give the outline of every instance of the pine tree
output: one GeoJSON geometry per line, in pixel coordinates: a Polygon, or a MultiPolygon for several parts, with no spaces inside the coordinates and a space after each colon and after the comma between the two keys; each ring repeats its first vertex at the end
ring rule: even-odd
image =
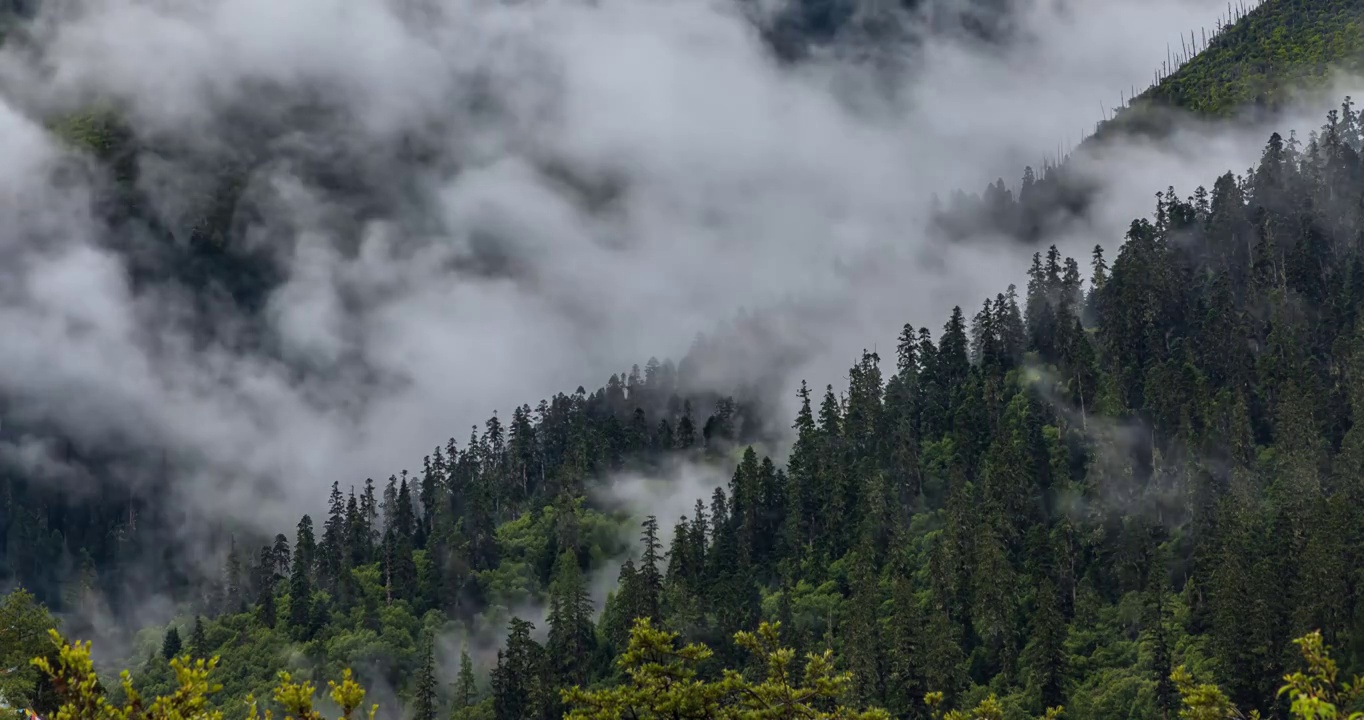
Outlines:
{"type": "Polygon", "coordinates": [[[274,628],[277,622],[277,612],[274,588],[267,586],[262,588],[256,602],[256,618],[261,625],[267,628],[274,628]]]}
{"type": "Polygon", "coordinates": [[[672,542],[668,552],[668,564],[665,579],[665,586],[674,588],[690,584],[695,577],[695,568],[691,565],[695,554],[691,547],[691,539],[690,524],[686,516],[681,516],[674,526],[672,542]]]}
{"type": "Polygon", "coordinates": [[[831,385],[828,385],[818,413],[819,445],[819,479],[815,500],[818,512],[812,533],[822,541],[820,549],[827,557],[841,556],[849,547],[850,531],[842,521],[848,511],[844,489],[847,485],[847,455],[843,438],[842,406],[831,385]]]}
{"type": "Polygon", "coordinates": [[[546,649],[558,685],[564,687],[587,684],[588,662],[594,651],[594,632],[592,624],[593,606],[574,553],[565,549],[556,563],[555,577],[550,594],[549,630],[546,649]]]}
{"type": "Polygon", "coordinates": [[[453,694],[452,720],[465,720],[469,710],[477,701],[477,688],[472,661],[468,652],[467,641],[461,646],[460,665],[453,694]]]}
{"type": "Polygon", "coordinates": [[[798,395],[801,405],[793,428],[796,432],[796,439],[788,464],[786,544],[793,552],[799,552],[814,540],[813,536],[818,510],[817,502],[818,444],[817,431],[812,410],[810,390],[806,382],[802,381],[798,395]]]}
{"type": "Polygon", "coordinates": [[[851,590],[847,620],[843,632],[843,655],[852,674],[854,692],[859,705],[880,705],[884,699],[884,666],[878,612],[880,604],[879,588],[873,573],[870,549],[863,547],[851,554],[849,576],[851,590]]]}
{"type": "Polygon", "coordinates": [[[311,583],[316,563],[316,545],[313,530],[313,524],[310,516],[304,515],[298,524],[296,531],[296,540],[293,555],[293,565],[290,574],[295,574],[301,571],[306,579],[311,583]]]}
{"type": "Polygon", "coordinates": [[[419,587],[417,569],[413,554],[416,548],[415,543],[416,518],[406,472],[404,470],[397,489],[393,490],[394,479],[390,478],[391,501],[386,499],[385,511],[388,516],[387,527],[384,534],[382,560],[384,582],[390,603],[394,599],[417,599],[419,587]]]}
{"type": "Polygon", "coordinates": [[[240,560],[234,537],[230,542],[229,550],[225,560],[223,573],[224,591],[224,603],[221,611],[228,613],[240,612],[244,607],[245,601],[242,584],[243,576],[240,560]]]}
{"type": "Polygon", "coordinates": [[[179,656],[182,649],[182,642],[177,628],[171,626],[164,635],[161,651],[161,656],[166,660],[170,660],[179,656]]]}
{"type": "Polygon", "coordinates": [[[339,483],[334,481],[331,487],[328,504],[329,510],[323,529],[323,533],[317,556],[317,583],[320,589],[335,594],[340,577],[345,551],[345,540],[346,532],[344,499],[339,487],[339,483]]]}
{"type": "Polygon", "coordinates": [[[1173,669],[1173,651],[1169,625],[1173,618],[1171,599],[1167,592],[1164,569],[1162,564],[1151,572],[1145,599],[1147,615],[1144,636],[1150,648],[1150,671],[1155,682],[1156,704],[1163,720],[1170,720],[1179,717],[1180,702],[1178,693],[1171,676],[1173,669]]]}
{"type": "Polygon", "coordinates": [[[372,478],[366,478],[363,493],[360,498],[360,527],[364,530],[357,541],[366,549],[365,558],[370,561],[374,556],[373,550],[379,537],[379,506],[376,496],[375,485],[372,478]]]}
{"type": "Polygon", "coordinates": [[[194,658],[206,659],[208,650],[206,637],[201,616],[196,615],[188,649],[190,655],[194,658]]]}
{"type": "Polygon", "coordinates": [[[1050,708],[1062,706],[1063,701],[1063,683],[1066,672],[1067,653],[1064,645],[1066,634],[1065,621],[1060,612],[1055,586],[1050,579],[1044,578],[1037,585],[1030,627],[1029,642],[1023,651],[1021,660],[1026,686],[1034,704],[1033,711],[1040,715],[1050,708]]]}
{"type": "Polygon", "coordinates": [[[296,639],[305,640],[311,635],[312,619],[312,587],[310,572],[312,551],[311,534],[311,524],[307,515],[300,524],[289,584],[289,593],[290,599],[288,620],[291,632],[296,639]]]}
{"type": "Polygon", "coordinates": [[[918,717],[923,715],[923,696],[930,691],[944,692],[952,689],[943,687],[930,690],[927,684],[924,657],[927,645],[927,630],[924,610],[908,575],[909,565],[901,560],[893,582],[891,612],[887,630],[886,707],[902,717],[918,717]]]}
{"type": "Polygon", "coordinates": [[[492,686],[494,717],[498,720],[535,720],[541,717],[544,696],[549,689],[543,681],[543,667],[542,648],[529,636],[534,624],[513,617],[509,625],[509,634],[504,650],[498,652],[497,664],[492,673],[492,686]]]}
{"type": "Polygon", "coordinates": [[[615,591],[608,599],[601,621],[603,634],[614,655],[626,646],[637,609],[640,605],[639,575],[632,560],[627,558],[622,565],[618,575],[615,591]]]}
{"type": "Polygon", "coordinates": [[[696,445],[696,435],[695,424],[692,415],[692,409],[690,400],[684,401],[684,408],[683,413],[677,424],[676,441],[677,448],[681,450],[688,450],[692,448],[696,445]]]}
{"type": "Polygon", "coordinates": [[[640,593],[636,600],[640,603],[634,617],[646,617],[658,619],[660,603],[663,588],[662,557],[662,546],[658,536],[658,522],[655,516],[649,515],[642,524],[643,532],[641,537],[643,548],[639,570],[640,593]]]}
{"type": "Polygon", "coordinates": [[[290,547],[287,537],[282,533],[275,536],[272,548],[273,565],[271,569],[272,575],[272,583],[289,576],[291,565],[291,554],[290,547]]]}
{"type": "Polygon", "coordinates": [[[435,720],[437,709],[434,638],[430,636],[423,645],[423,661],[417,676],[413,707],[413,720],[435,720]]]}

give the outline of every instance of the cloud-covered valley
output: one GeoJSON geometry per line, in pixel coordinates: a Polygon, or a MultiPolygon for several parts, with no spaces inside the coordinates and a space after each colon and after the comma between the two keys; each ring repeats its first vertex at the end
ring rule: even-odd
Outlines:
{"type": "MultiPolygon", "coordinates": [[[[332,480],[348,485],[395,472],[495,412],[604,379],[652,356],[679,358],[693,341],[746,313],[764,332],[736,334],[734,352],[704,379],[715,386],[762,380],[792,403],[799,378],[836,384],[859,348],[890,344],[903,322],[939,328],[954,304],[969,311],[1022,276],[1033,249],[989,240],[948,247],[925,230],[932,197],[1015,177],[1085,129],[1132,84],[1141,87],[1179,33],[1214,23],[1223,0],[1039,0],[1018,5],[1011,42],[990,47],[957,32],[921,34],[914,45],[883,43],[870,57],[854,35],[794,65],[777,60],[751,20],[774,9],[700,0],[490,1],[370,0],[69,0],[45,5],[25,37],[0,52],[0,253],[4,254],[0,315],[0,389],[10,414],[88,448],[117,448],[120,458],[97,477],[64,461],[56,443],[40,433],[6,440],[7,459],[76,489],[90,482],[138,483],[149,461],[168,469],[188,520],[223,515],[270,533],[290,528],[300,512],[318,509],[332,480]],[[134,131],[137,216],[111,218],[102,205],[117,187],[106,170],[62,147],[41,123],[94,104],[116,108],[134,131]],[[166,267],[182,255],[226,176],[238,183],[220,226],[270,282],[250,292],[187,281],[166,267]]],[[[1154,193],[1175,177],[1185,192],[1257,157],[1265,133],[1193,126],[1161,145],[1123,145],[1078,162],[1101,190],[1091,215],[1056,241],[1081,258],[1097,243],[1115,249],[1130,218],[1149,213],[1154,193]]],[[[858,12],[896,15],[869,2],[858,12]]]]}

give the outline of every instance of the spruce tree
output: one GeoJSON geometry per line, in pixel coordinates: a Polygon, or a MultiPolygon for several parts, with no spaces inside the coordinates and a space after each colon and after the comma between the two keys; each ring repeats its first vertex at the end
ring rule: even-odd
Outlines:
{"type": "Polygon", "coordinates": [[[887,636],[887,708],[902,717],[917,717],[922,715],[924,694],[933,691],[944,692],[951,688],[928,688],[924,669],[927,631],[923,608],[908,577],[900,576],[895,579],[892,596],[893,601],[887,636]]]}
{"type": "Polygon", "coordinates": [[[267,628],[274,628],[277,622],[277,611],[275,593],[273,588],[267,586],[262,588],[256,602],[256,618],[261,625],[267,628]]]}
{"type": "Polygon", "coordinates": [[[310,515],[304,515],[296,527],[296,540],[293,553],[291,574],[295,574],[301,571],[310,583],[313,579],[316,560],[316,545],[313,528],[313,523],[310,515]]]}
{"type": "Polygon", "coordinates": [[[509,635],[504,649],[498,652],[497,664],[492,673],[492,688],[494,716],[496,720],[538,720],[544,708],[543,701],[550,690],[544,682],[542,648],[529,636],[534,624],[513,617],[509,625],[509,635]]]}
{"type": "Polygon", "coordinates": [[[201,615],[196,615],[188,649],[191,656],[195,658],[205,659],[207,656],[207,642],[201,615]]]}
{"type": "Polygon", "coordinates": [[[321,542],[318,548],[317,565],[317,584],[319,588],[331,593],[335,593],[340,578],[343,556],[346,551],[345,542],[346,533],[344,500],[338,482],[334,481],[331,487],[328,505],[329,509],[327,518],[324,524],[321,542]]]}
{"type": "Polygon", "coordinates": [[[379,504],[376,497],[376,491],[374,482],[372,478],[367,478],[360,500],[360,527],[362,531],[357,541],[366,551],[365,556],[370,562],[374,556],[374,549],[379,537],[379,504]]]}
{"type": "Polygon", "coordinates": [[[594,632],[592,624],[593,607],[575,555],[571,550],[565,550],[556,563],[555,578],[550,593],[549,630],[546,649],[548,659],[552,663],[556,682],[561,687],[587,684],[588,662],[594,651],[594,632]]]}
{"type": "Polygon", "coordinates": [[[417,674],[413,708],[413,720],[435,720],[437,709],[434,638],[430,636],[423,644],[423,662],[417,674]]]}
{"type": "Polygon", "coordinates": [[[603,635],[614,654],[620,652],[626,647],[633,622],[636,617],[635,613],[640,604],[639,574],[632,560],[627,558],[620,568],[615,590],[608,598],[601,620],[603,635]]]}
{"type": "Polygon", "coordinates": [[[290,603],[288,620],[291,632],[297,640],[305,640],[311,635],[312,615],[312,585],[309,575],[310,553],[304,550],[309,546],[304,541],[304,524],[300,523],[299,542],[293,560],[293,566],[290,577],[289,586],[290,603]]]}
{"type": "Polygon", "coordinates": [[[662,545],[658,535],[658,521],[654,515],[649,515],[642,524],[643,532],[641,538],[643,547],[640,565],[638,570],[640,593],[636,600],[640,603],[634,617],[647,617],[658,620],[660,604],[663,587],[662,554],[662,545]]]}
{"type": "Polygon", "coordinates": [[[273,583],[289,576],[291,565],[291,554],[290,547],[287,537],[282,533],[276,535],[272,547],[272,555],[274,563],[271,569],[273,583]]]}
{"type": "Polygon", "coordinates": [[[871,549],[865,546],[850,554],[849,580],[851,587],[851,595],[842,637],[844,647],[842,654],[852,675],[854,693],[859,705],[881,705],[884,701],[884,666],[878,609],[881,603],[879,588],[872,567],[871,549]]]}
{"type": "Polygon", "coordinates": [[[466,642],[461,645],[460,665],[454,688],[452,708],[452,720],[466,720],[468,709],[475,705],[477,701],[477,689],[473,666],[466,642]]]}
{"type": "Polygon", "coordinates": [[[688,400],[684,402],[683,413],[677,424],[676,439],[676,447],[681,450],[688,450],[692,448],[696,445],[696,430],[692,412],[691,402],[688,400]]]}
{"type": "Polygon", "coordinates": [[[224,565],[223,576],[224,597],[221,611],[227,613],[233,613],[241,611],[244,607],[245,600],[242,585],[243,577],[240,559],[234,537],[232,537],[224,565]]]}
{"type": "Polygon", "coordinates": [[[162,657],[166,660],[170,660],[180,655],[182,648],[182,642],[177,628],[171,626],[164,635],[161,651],[162,657]]]}
{"type": "Polygon", "coordinates": [[[1151,572],[1145,599],[1146,612],[1144,638],[1149,646],[1151,676],[1155,683],[1156,704],[1163,720],[1172,720],[1179,716],[1180,702],[1178,691],[1170,677],[1173,670],[1173,651],[1170,626],[1173,614],[1171,606],[1172,600],[1167,591],[1163,564],[1151,572]]]}
{"type": "Polygon", "coordinates": [[[812,410],[810,389],[803,379],[797,395],[802,402],[793,428],[796,432],[795,442],[787,466],[787,505],[785,537],[787,547],[799,557],[807,546],[813,542],[813,531],[818,513],[816,487],[818,480],[818,446],[817,431],[812,410]]]}
{"type": "Polygon", "coordinates": [[[1025,683],[1034,706],[1033,711],[1040,715],[1050,708],[1061,706],[1063,702],[1063,685],[1066,672],[1067,653],[1064,645],[1066,634],[1065,621],[1059,610],[1055,586],[1050,579],[1044,578],[1037,584],[1028,643],[1023,651],[1021,661],[1025,683]]]}

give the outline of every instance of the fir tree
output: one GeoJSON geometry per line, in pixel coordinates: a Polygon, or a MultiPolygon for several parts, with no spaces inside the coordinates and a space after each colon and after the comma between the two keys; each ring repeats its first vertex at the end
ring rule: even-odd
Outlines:
{"type": "Polygon", "coordinates": [[[170,660],[179,656],[182,649],[182,642],[177,628],[172,626],[164,633],[161,651],[162,658],[166,660],[170,660]]]}
{"type": "Polygon", "coordinates": [[[643,617],[658,618],[663,585],[662,559],[662,545],[658,536],[658,522],[655,516],[649,515],[642,524],[643,532],[641,538],[643,547],[639,571],[639,594],[636,599],[639,604],[634,617],[643,617]]]}
{"type": "MultiPolygon", "coordinates": [[[[311,528],[308,516],[304,516],[303,522],[299,525],[299,540],[296,546],[289,583],[289,595],[290,599],[288,620],[290,631],[296,639],[305,640],[311,635],[312,619],[312,585],[310,577],[311,544],[310,539],[311,528]]],[[[262,618],[263,623],[268,618],[262,618]]]]}
{"type": "MultiPolygon", "coordinates": [[[[273,629],[277,622],[277,610],[274,589],[267,586],[262,588],[256,602],[255,614],[258,621],[264,627],[273,629]]],[[[291,585],[291,592],[294,591],[291,585]]]]}
{"type": "Polygon", "coordinates": [[[206,658],[208,649],[206,636],[201,616],[196,615],[194,624],[188,647],[189,654],[194,658],[206,658]]]}
{"type": "Polygon", "coordinates": [[[534,625],[514,617],[509,623],[509,635],[503,650],[498,653],[497,664],[492,673],[492,685],[494,716],[497,720],[532,720],[542,717],[544,695],[548,690],[543,681],[543,665],[542,648],[529,637],[534,625]]]}
{"type": "Polygon", "coordinates": [[[554,675],[559,686],[566,687],[587,684],[588,661],[594,652],[593,606],[574,553],[565,549],[556,563],[555,577],[550,594],[549,630],[546,649],[548,658],[553,665],[554,675]]]}
{"type": "Polygon", "coordinates": [[[459,671],[454,686],[453,699],[452,720],[465,720],[469,709],[477,702],[477,689],[473,666],[466,642],[461,647],[459,671]]]}
{"type": "Polygon", "coordinates": [[[423,662],[417,674],[413,708],[413,720],[435,720],[437,709],[434,638],[428,638],[423,644],[422,652],[423,662]]]}

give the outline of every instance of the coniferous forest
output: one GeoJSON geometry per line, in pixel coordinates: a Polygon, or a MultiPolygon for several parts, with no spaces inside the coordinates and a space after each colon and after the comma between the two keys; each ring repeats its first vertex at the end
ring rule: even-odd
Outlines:
{"type": "MultiPolygon", "coordinates": [[[[419,720],[522,720],[634,718],[1122,718],[1343,717],[1364,707],[1364,686],[1345,679],[1364,671],[1364,174],[1364,119],[1348,97],[1310,137],[1271,135],[1256,168],[1157,193],[1154,211],[1083,258],[1066,257],[1054,246],[1034,254],[1025,287],[1010,286],[932,327],[905,325],[891,352],[850,355],[846,386],[797,386],[798,415],[779,419],[756,396],[696,391],[698,367],[719,350],[700,343],[688,357],[630,368],[590,393],[584,387],[497,415],[388,477],[333,481],[323,513],[267,536],[218,527],[227,549],[210,583],[193,575],[177,543],[174,509],[155,503],[157,476],[142,495],[104,485],[79,498],[14,473],[0,474],[0,582],[20,587],[0,599],[0,709],[33,708],[42,718],[95,719],[239,717],[267,702],[290,718],[321,718],[310,697],[325,684],[340,715],[419,720]],[[114,590],[144,586],[177,602],[177,620],[139,632],[127,657],[128,683],[93,671],[86,635],[77,611],[98,595],[129,615],[138,601],[114,590]],[[730,478],[684,515],[633,517],[595,492],[623,472],[670,477],[683,467],[706,467],[730,478]],[[773,426],[790,427],[790,454],[766,457],[773,426]]],[[[1000,181],[979,198],[954,197],[938,221],[948,238],[994,231],[1037,243],[1059,211],[1082,215],[1085,197],[1057,167],[1026,172],[1017,197],[1000,181]]],[[[1235,86],[1220,77],[1247,46],[1226,41],[1149,96],[1218,112],[1255,98],[1274,66],[1235,86]]],[[[248,305],[262,281],[254,265],[221,249],[210,210],[183,259],[188,273],[225,274],[235,301],[248,305]]],[[[1354,23],[1322,47],[1268,29],[1304,2],[1268,3],[1229,33],[1274,35],[1265,53],[1323,59],[1353,39],[1354,23]]],[[[117,170],[125,158],[118,128],[92,116],[57,129],[117,170]]],[[[86,467],[115,466],[120,457],[81,457],[86,467]]],[[[1326,3],[1343,18],[1350,3],[1326,3]]]]}
{"type": "MultiPolygon", "coordinates": [[[[1318,629],[1346,675],[1364,664],[1364,426],[1356,421],[1364,405],[1364,224],[1360,118],[1347,101],[1305,144],[1273,135],[1252,173],[1214,178],[1211,187],[1161,192],[1152,217],[1133,220],[1118,254],[1076,260],[1051,249],[1034,257],[1026,289],[1006,288],[972,312],[956,309],[939,329],[904,327],[889,374],[872,352],[855,359],[846,388],[800,386],[795,445],[783,467],[744,448],[730,481],[683,518],[648,517],[601,613],[592,604],[587,581],[617,555],[623,517],[584,498],[588,479],[622,467],[656,467],[679,455],[722,465],[746,442],[743,409],[728,398],[680,398],[673,390],[681,367],[655,362],[590,394],[580,391],[518,410],[423,458],[419,471],[331,491],[328,513],[256,546],[235,545],[216,588],[194,604],[195,615],[148,638],[133,674],[147,688],[169,692],[175,680],[169,658],[220,656],[223,704],[266,695],[285,657],[290,671],[334,678],[353,667],[361,683],[395,688],[414,717],[550,718],[569,710],[558,688],[610,686],[627,678],[614,659],[628,649],[636,619],[712,649],[696,661],[701,678],[756,662],[732,637],[769,621],[797,658],[831,648],[837,670],[850,674],[838,697],[850,706],[883,708],[895,717],[927,717],[936,707],[975,707],[992,696],[1005,717],[1038,717],[1060,705],[1068,717],[1174,717],[1184,709],[1177,678],[1217,686],[1234,706],[1275,716],[1289,709],[1276,690],[1300,664],[1294,640],[1318,629]],[[502,649],[480,667],[467,644],[445,653],[435,643],[481,624],[507,627],[502,649]],[[543,604],[541,625],[494,609],[543,604]]],[[[6,481],[6,549],[11,574],[42,579],[42,549],[99,520],[67,516],[6,481]]],[[[83,570],[45,596],[57,607],[97,584],[100,565],[86,555],[83,570]]],[[[6,611],[42,627],[41,612],[16,593],[6,611]]],[[[31,674],[13,693],[40,703],[48,690],[31,674]]],[[[36,630],[16,652],[47,653],[48,641],[36,630]]]]}

